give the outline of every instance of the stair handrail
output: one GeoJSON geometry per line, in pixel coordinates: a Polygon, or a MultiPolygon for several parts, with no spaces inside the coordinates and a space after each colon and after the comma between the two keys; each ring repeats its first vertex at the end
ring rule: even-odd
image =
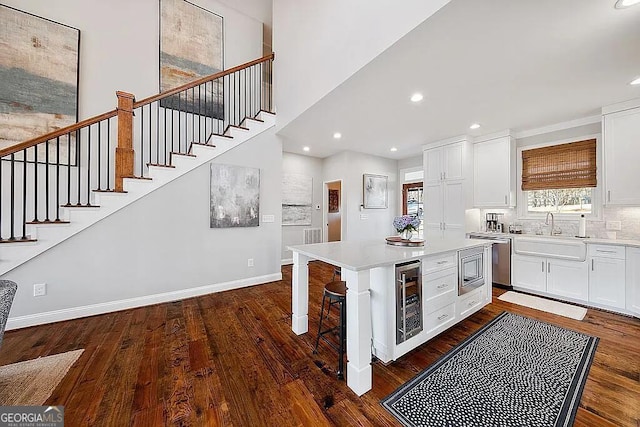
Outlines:
{"type": "Polygon", "coordinates": [[[13,154],[14,154],[39,144],[76,131],[80,129],[117,116],[118,111],[116,109],[81,121],[48,133],[2,149],[0,149],[0,158],[13,154]]]}
{"type": "MultiPolygon", "coordinates": [[[[22,151],[36,145],[66,134],[73,132],[85,127],[116,116],[119,109],[115,109],[73,124],[42,135],[12,146],[0,149],[0,158],[22,151]]],[[[237,66],[187,83],[183,85],[143,99],[139,101],[134,102],[133,109],[162,99],[199,85],[234,73],[240,70],[260,63],[269,60],[274,60],[276,54],[273,53],[237,66]]]]}

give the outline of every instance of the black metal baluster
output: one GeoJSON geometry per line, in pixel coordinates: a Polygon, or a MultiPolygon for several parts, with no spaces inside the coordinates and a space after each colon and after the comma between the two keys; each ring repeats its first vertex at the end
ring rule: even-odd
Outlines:
{"type": "MultiPolygon", "coordinates": [[[[174,146],[174,130],[175,128],[174,123],[174,119],[175,109],[172,109],[171,120],[171,151],[175,151],[174,146]]],[[[181,102],[180,97],[180,93],[177,94],[178,98],[178,103],[177,107],[178,117],[178,139],[180,136],[180,126],[181,128],[180,119],[180,104],[181,102]]],[[[174,96],[174,101],[175,99],[175,94],[174,96]]]]}
{"type": "MultiPolygon", "coordinates": [[[[203,85],[198,85],[198,137],[197,142],[201,142],[202,138],[202,110],[201,112],[202,105],[201,86],[203,85]]],[[[194,139],[195,141],[195,136],[194,139]]]]}
{"type": "MultiPolygon", "coordinates": [[[[164,119],[163,123],[164,127],[164,161],[166,166],[167,164],[167,109],[165,106],[164,111],[164,119]]],[[[172,139],[172,144],[173,142],[173,137],[172,139]]],[[[172,113],[173,115],[173,111],[172,109],[172,113]]]]}
{"type": "Polygon", "coordinates": [[[49,198],[49,188],[50,184],[49,175],[49,163],[50,165],[49,156],[49,144],[50,140],[47,140],[45,144],[45,203],[45,217],[44,222],[50,222],[49,211],[50,207],[49,198]]]}
{"type": "Polygon", "coordinates": [[[106,170],[106,175],[107,191],[110,191],[110,149],[111,143],[110,132],[110,128],[111,118],[107,119],[107,148],[106,152],[107,156],[106,165],[107,165],[106,170]]]}
{"type": "Polygon", "coordinates": [[[81,179],[80,174],[81,152],[81,133],[79,128],[76,132],[76,144],[77,176],[76,178],[77,182],[77,206],[81,206],[81,179]]]}
{"type": "MultiPolygon", "coordinates": [[[[26,208],[27,200],[27,164],[28,166],[27,159],[27,149],[23,149],[23,161],[22,165],[23,171],[23,186],[22,184],[23,189],[22,208],[22,239],[25,240],[27,239],[26,234],[26,214],[27,206],[26,208]]],[[[36,149],[35,145],[33,148],[36,149]]]]}
{"type": "MultiPolygon", "coordinates": [[[[15,225],[15,158],[14,154],[11,154],[11,161],[10,180],[11,184],[10,199],[10,236],[9,240],[15,240],[15,233],[14,229],[15,225]]],[[[24,160],[26,161],[26,157],[24,160]]]]}
{"type": "Polygon", "coordinates": [[[60,138],[59,135],[56,139],[56,217],[55,221],[60,221],[60,194],[61,190],[60,185],[60,138]]]}
{"type": "MultiPolygon", "coordinates": [[[[191,136],[191,140],[192,142],[195,138],[195,117],[196,113],[195,100],[195,88],[196,87],[192,88],[192,103],[193,101],[192,110],[192,117],[191,136]]],[[[185,151],[183,152],[187,153],[188,152],[189,142],[189,137],[185,138],[185,151]]]]}
{"type": "Polygon", "coordinates": [[[67,152],[68,150],[67,157],[68,157],[67,162],[67,198],[67,205],[71,205],[71,133],[67,133],[67,152]]]}
{"type": "Polygon", "coordinates": [[[149,138],[149,163],[153,163],[152,160],[152,136],[151,138],[152,132],[152,108],[151,104],[152,103],[148,104],[149,110],[149,132],[148,130],[149,138]]]}
{"type": "MultiPolygon", "coordinates": [[[[207,84],[211,82],[205,82],[205,92],[204,107],[205,111],[204,130],[204,142],[206,143],[208,138],[207,137],[207,130],[208,118],[207,99],[208,99],[207,84]]],[[[213,90],[213,85],[212,87],[212,92],[213,90]]]]}
{"type": "Polygon", "coordinates": [[[140,125],[140,154],[139,152],[140,160],[140,176],[143,177],[144,175],[144,107],[143,105],[140,109],[141,114],[140,125]]]}
{"type": "Polygon", "coordinates": [[[98,137],[97,144],[97,188],[100,192],[102,190],[101,185],[101,176],[102,172],[101,163],[101,149],[102,151],[101,144],[101,125],[102,121],[100,121],[97,125],[98,132],[97,137],[98,137]]]}
{"type": "MultiPolygon", "coordinates": [[[[32,148],[34,148],[34,218],[33,222],[38,222],[38,199],[37,195],[38,181],[38,144],[32,148]]],[[[26,157],[25,160],[24,167],[26,171],[27,166],[26,157]]],[[[26,188],[26,181],[25,183],[25,190],[26,188]]]]}
{"type": "Polygon", "coordinates": [[[87,127],[88,136],[87,159],[87,205],[91,207],[91,186],[90,182],[91,178],[90,179],[91,163],[91,125],[87,127]]]}
{"type": "Polygon", "coordinates": [[[159,110],[160,106],[159,101],[155,102],[156,106],[156,164],[160,165],[160,157],[159,159],[160,151],[159,128],[159,123],[160,117],[159,110]]]}

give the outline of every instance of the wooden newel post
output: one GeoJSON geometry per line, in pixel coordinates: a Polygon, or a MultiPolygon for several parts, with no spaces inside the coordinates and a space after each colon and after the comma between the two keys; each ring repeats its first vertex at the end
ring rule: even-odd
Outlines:
{"type": "Polygon", "coordinates": [[[116,148],[115,167],[115,192],[123,192],[123,177],[134,177],[134,161],[133,138],[133,105],[135,98],[133,94],[117,91],[118,103],[117,111],[118,123],[118,144],[116,148]]]}

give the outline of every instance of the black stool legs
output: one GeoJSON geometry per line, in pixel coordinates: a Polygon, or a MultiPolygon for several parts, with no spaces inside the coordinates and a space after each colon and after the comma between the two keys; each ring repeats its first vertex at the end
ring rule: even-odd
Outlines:
{"type": "Polygon", "coordinates": [[[346,332],[346,283],[342,281],[335,281],[327,284],[324,289],[320,315],[320,319],[316,341],[313,353],[316,354],[320,338],[324,341],[338,352],[339,358],[337,373],[338,379],[344,379],[344,360],[346,332]],[[339,308],[339,322],[337,326],[331,327],[323,331],[322,329],[325,316],[324,309],[327,298],[328,302],[327,318],[332,305],[338,304],[339,308]],[[337,332],[339,342],[337,346],[323,335],[327,334],[337,332]]]}

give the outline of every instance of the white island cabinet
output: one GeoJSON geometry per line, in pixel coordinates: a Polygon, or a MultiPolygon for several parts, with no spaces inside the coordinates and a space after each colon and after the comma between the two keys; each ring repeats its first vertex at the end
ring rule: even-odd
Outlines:
{"type": "MultiPolygon", "coordinates": [[[[358,396],[366,393],[372,386],[371,358],[373,353],[384,362],[392,361],[491,302],[491,247],[487,240],[463,239],[433,241],[422,247],[399,247],[387,245],[384,241],[347,241],[291,246],[294,261],[292,283],[292,330],[299,335],[308,332],[308,261],[316,259],[341,267],[341,276],[347,285],[347,362],[346,376],[347,384],[358,396]],[[396,343],[396,318],[395,265],[417,260],[422,262],[422,312],[423,330],[400,344],[396,343]],[[484,246],[484,269],[485,285],[458,297],[458,278],[457,250],[484,246]]],[[[318,317],[318,312],[310,315],[318,317]]]]}
{"type": "Polygon", "coordinates": [[[631,313],[637,317],[640,317],[640,247],[626,247],[626,309],[631,313]]]}

